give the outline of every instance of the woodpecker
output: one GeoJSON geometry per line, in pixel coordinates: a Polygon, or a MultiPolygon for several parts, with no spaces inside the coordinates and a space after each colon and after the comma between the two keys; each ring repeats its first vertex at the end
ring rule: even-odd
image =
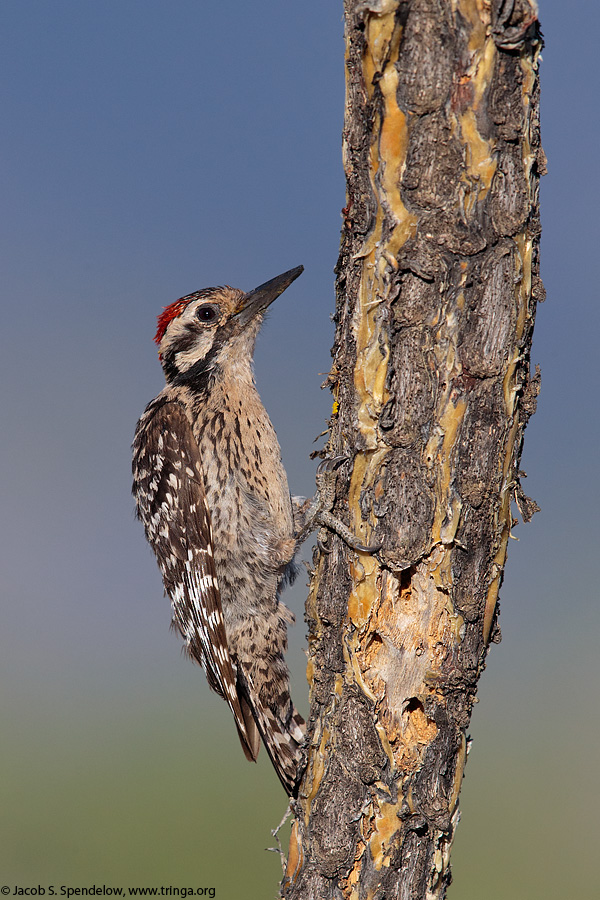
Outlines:
{"type": "Polygon", "coordinates": [[[299,753],[306,725],[292,703],[284,654],[287,647],[287,625],[295,619],[279,598],[283,586],[293,580],[296,570],[294,555],[308,528],[304,498],[291,498],[276,433],[258,395],[253,374],[254,345],[267,308],[303,271],[301,265],[246,293],[228,286],[208,288],[186,296],[167,306],[159,317],[155,338],[167,385],[147,407],[137,425],[133,446],[133,489],[137,513],[156,556],[172,606],[174,627],[181,633],[188,654],[203,667],[210,687],[226,701],[232,711],[243,751],[249,760],[257,760],[261,737],[286,792],[292,796],[297,788],[299,753]]]}

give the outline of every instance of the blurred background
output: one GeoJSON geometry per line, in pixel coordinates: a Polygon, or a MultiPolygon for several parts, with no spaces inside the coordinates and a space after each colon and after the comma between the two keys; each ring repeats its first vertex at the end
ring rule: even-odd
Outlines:
{"type": "MultiPolygon", "coordinates": [[[[3,328],[2,352],[1,581],[0,883],[11,886],[71,885],[215,887],[218,898],[266,898],[276,895],[281,867],[270,832],[285,811],[286,799],[267,760],[250,767],[240,750],[230,715],[169,632],[170,611],[130,498],[130,445],[136,419],[164,382],[152,341],[156,316],[165,304],[200,287],[226,282],[246,290],[300,263],[305,275],[275,304],[258,342],[256,365],[258,386],[278,432],[293,492],[311,495],[314,486],[313,439],[325,428],[331,397],[318,389],[331,361],[333,282],[344,193],[340,145],[344,94],[342,3],[259,0],[255,3],[140,0],[3,0],[0,11],[3,328]]],[[[544,144],[550,167],[543,184],[543,274],[549,298],[539,311],[532,360],[542,366],[543,386],[537,413],[527,431],[523,467],[530,474],[524,488],[543,508],[530,525],[517,527],[501,595],[503,643],[492,647],[472,721],[473,744],[461,797],[462,817],[455,844],[450,898],[530,900],[588,896],[596,868],[600,670],[598,593],[594,564],[598,536],[598,293],[593,261],[598,256],[598,190],[593,159],[598,140],[596,43],[600,6],[541,0],[541,20],[547,43],[542,66],[544,144]]],[[[304,578],[286,599],[297,615],[290,655],[297,704],[306,712],[304,578]]]]}

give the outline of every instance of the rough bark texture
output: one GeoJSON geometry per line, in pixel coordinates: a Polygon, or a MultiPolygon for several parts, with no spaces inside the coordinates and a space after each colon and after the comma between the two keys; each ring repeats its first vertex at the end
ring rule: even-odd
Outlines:
{"type": "Polygon", "coordinates": [[[538,271],[538,180],[545,163],[539,140],[537,58],[541,45],[535,5],[525,0],[346,0],[347,92],[344,144],[347,195],[337,281],[336,337],[329,383],[335,397],[328,452],[348,454],[349,461],[340,471],[336,512],[364,542],[383,544],[377,555],[353,552],[337,537],[331,538],[332,552],[317,555],[308,604],[311,709],[306,768],[298,801],[282,895],[287,898],[442,898],[450,881],[450,848],[458,816],[458,798],[468,747],[466,731],[489,643],[498,639],[497,602],[512,522],[512,498],[528,520],[535,505],[521,493],[518,467],[524,428],[534,408],[540,376],[530,376],[529,356],[536,302],[543,297],[538,271]]]}

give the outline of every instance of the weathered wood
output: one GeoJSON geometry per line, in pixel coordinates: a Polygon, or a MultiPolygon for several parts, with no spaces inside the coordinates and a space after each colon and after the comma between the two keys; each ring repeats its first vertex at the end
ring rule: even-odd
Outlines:
{"type": "Polygon", "coordinates": [[[282,893],[287,898],[442,898],[450,881],[449,851],[458,818],[458,797],[469,743],[466,731],[489,643],[498,639],[497,602],[512,524],[511,500],[516,498],[526,519],[536,506],[521,493],[518,467],[525,424],[535,407],[539,376],[530,377],[529,356],[536,302],[544,297],[538,270],[538,180],[545,167],[539,138],[537,60],[541,44],[535,3],[521,0],[346,0],[347,93],[344,139],[347,202],[337,274],[336,336],[329,382],[335,399],[327,452],[348,454],[349,462],[340,472],[336,512],[365,543],[382,543],[376,556],[352,551],[335,536],[330,554],[317,554],[308,605],[311,711],[307,756],[282,893]]]}

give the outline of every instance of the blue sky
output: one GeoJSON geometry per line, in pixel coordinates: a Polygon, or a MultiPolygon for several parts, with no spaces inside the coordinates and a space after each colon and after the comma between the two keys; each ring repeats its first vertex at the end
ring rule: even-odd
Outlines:
{"type": "MultiPolygon", "coordinates": [[[[127,878],[134,884],[201,872],[229,897],[237,891],[217,836],[229,833],[257,867],[252,889],[261,897],[278,882],[278,859],[262,852],[285,805],[279,786],[264,762],[256,770],[243,760],[225,706],[209,694],[200,672],[181,657],[156,567],[132,513],[129,445],[137,417],[163,383],[152,340],[156,315],[165,304],[200,287],[226,282],[246,290],[300,263],[306,273],[274,306],[258,343],[256,364],[259,389],[278,431],[293,492],[312,494],[315,468],[307,456],[328,415],[331,397],[318,389],[330,362],[334,274],[344,193],[340,143],[343,109],[342,4],[273,2],[206,4],[201,2],[4,0],[0,9],[2,250],[4,337],[0,362],[3,389],[0,651],[3,777],[0,792],[0,866],[9,882],[127,878]],[[248,829],[244,817],[260,795],[265,817],[248,829]]],[[[457,897],[477,897],[477,876],[498,858],[512,898],[563,897],[591,858],[581,841],[564,850],[564,823],[591,823],[597,794],[598,592],[594,568],[597,541],[598,477],[598,188],[594,160],[598,141],[596,44],[600,15],[596,4],[574,4],[568,16],[559,0],[541,0],[541,20],[547,43],[543,56],[543,138],[550,169],[542,184],[543,220],[542,266],[549,299],[539,310],[531,362],[542,364],[543,392],[525,439],[526,489],[543,508],[530,525],[516,529],[501,597],[503,644],[492,649],[472,724],[473,748],[467,772],[455,859],[457,897]],[[526,864],[534,856],[545,860],[542,873],[526,864]],[[568,789],[555,786],[568,772],[568,789]]],[[[303,705],[303,585],[289,599],[300,622],[292,637],[291,661],[299,705],[303,705]]]]}

